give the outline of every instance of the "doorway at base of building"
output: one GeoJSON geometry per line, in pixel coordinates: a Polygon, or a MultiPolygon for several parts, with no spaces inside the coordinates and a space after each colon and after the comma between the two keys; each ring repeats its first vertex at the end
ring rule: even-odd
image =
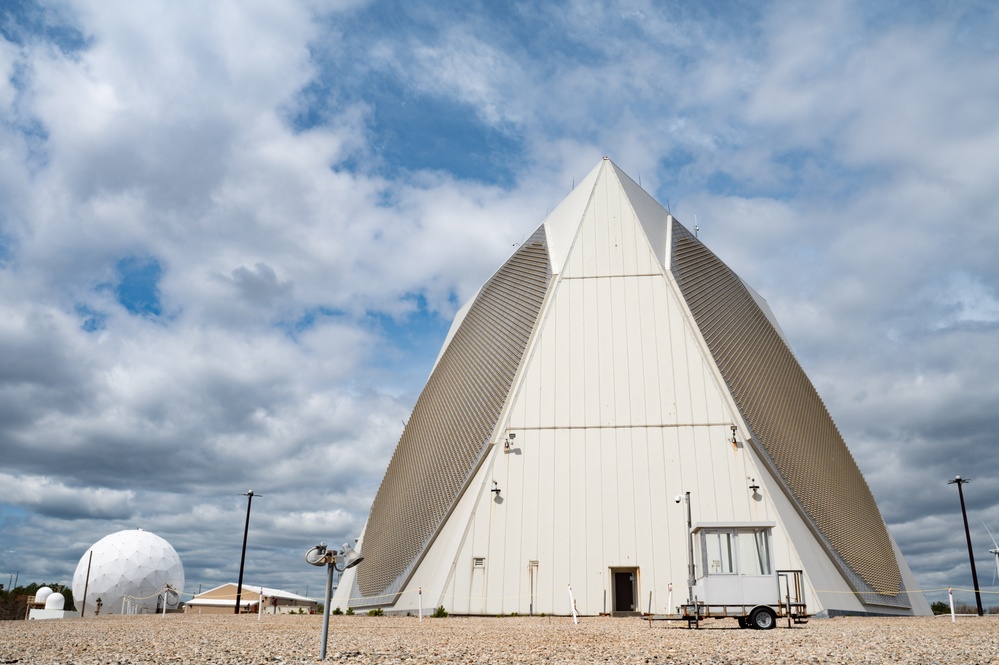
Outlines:
{"type": "Polygon", "coordinates": [[[641,614],[637,606],[638,591],[637,587],[638,577],[638,568],[611,568],[612,587],[611,591],[612,603],[612,616],[635,616],[641,614]]]}

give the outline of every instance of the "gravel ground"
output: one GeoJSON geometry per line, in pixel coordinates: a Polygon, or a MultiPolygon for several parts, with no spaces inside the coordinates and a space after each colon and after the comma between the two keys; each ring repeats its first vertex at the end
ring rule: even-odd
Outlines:
{"type": "MultiPolygon", "coordinates": [[[[578,626],[566,617],[456,618],[426,619],[421,623],[414,617],[331,617],[327,663],[638,663],[655,665],[698,663],[999,663],[999,616],[962,617],[954,624],[947,618],[841,618],[810,621],[807,625],[764,631],[740,630],[732,620],[707,621],[699,631],[687,630],[684,623],[648,622],[635,618],[582,618],[578,626]]],[[[313,616],[193,615],[113,616],[83,619],[0,622],[0,664],[128,665],[164,663],[249,664],[318,662],[322,616],[313,616]]]]}

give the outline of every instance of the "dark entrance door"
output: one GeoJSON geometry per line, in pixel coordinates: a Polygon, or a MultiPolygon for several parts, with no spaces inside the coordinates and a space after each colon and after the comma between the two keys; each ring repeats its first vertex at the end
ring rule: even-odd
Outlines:
{"type": "Polygon", "coordinates": [[[614,597],[614,601],[613,612],[631,613],[635,611],[635,570],[629,570],[627,571],[614,571],[613,575],[614,597]]]}

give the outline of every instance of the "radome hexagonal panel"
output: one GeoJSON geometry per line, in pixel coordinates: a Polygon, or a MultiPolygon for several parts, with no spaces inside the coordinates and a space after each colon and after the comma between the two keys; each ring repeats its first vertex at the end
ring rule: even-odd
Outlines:
{"type": "Polygon", "coordinates": [[[176,607],[185,583],[183,566],[174,548],[164,539],[152,533],[140,529],[122,531],[106,536],[87,550],[81,558],[74,575],[72,588],[77,610],[82,610],[84,591],[86,586],[86,616],[92,616],[98,597],[102,600],[101,614],[117,614],[130,611],[140,613],[157,611],[157,599],[168,583],[179,595],[168,597],[168,609],[176,607]],[[89,564],[89,584],[87,578],[89,564]],[[122,602],[127,597],[129,602],[122,602]]]}

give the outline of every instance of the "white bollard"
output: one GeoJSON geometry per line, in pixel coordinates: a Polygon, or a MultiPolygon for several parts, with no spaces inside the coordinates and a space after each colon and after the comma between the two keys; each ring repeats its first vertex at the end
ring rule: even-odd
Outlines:
{"type": "MultiPolygon", "coordinates": [[[[668,597],[667,614],[672,616],[673,612],[673,586],[671,581],[668,586],[668,597]]],[[[672,621],[668,619],[667,622],[669,623],[672,621]]]]}
{"type": "Polygon", "coordinates": [[[950,603],[950,607],[952,619],[952,623],[956,622],[954,604],[952,588],[948,588],[949,599],[950,603]]]}
{"type": "Polygon", "coordinates": [[[574,599],[572,594],[571,585],[568,585],[568,591],[570,602],[571,609],[574,621],[574,623],[578,625],[579,622],[574,599]]]}
{"type": "Polygon", "coordinates": [[[422,594],[422,587],[419,587],[418,593],[419,599],[419,622],[422,622],[423,607],[422,594]]]}
{"type": "Polygon", "coordinates": [[[264,596],[263,593],[263,587],[259,587],[258,608],[258,621],[260,621],[262,615],[263,603],[264,596]]]}

